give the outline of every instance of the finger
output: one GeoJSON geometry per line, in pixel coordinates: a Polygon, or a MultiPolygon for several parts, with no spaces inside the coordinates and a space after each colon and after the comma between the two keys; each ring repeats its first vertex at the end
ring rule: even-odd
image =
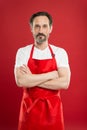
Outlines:
{"type": "Polygon", "coordinates": [[[27,72],[31,73],[31,72],[28,66],[24,64],[22,65],[26,68],[27,72]]]}
{"type": "Polygon", "coordinates": [[[27,73],[27,69],[25,67],[21,66],[20,69],[21,72],[23,72],[27,73]]]}
{"type": "Polygon", "coordinates": [[[23,65],[24,68],[28,68],[28,66],[24,64],[23,65]]]}

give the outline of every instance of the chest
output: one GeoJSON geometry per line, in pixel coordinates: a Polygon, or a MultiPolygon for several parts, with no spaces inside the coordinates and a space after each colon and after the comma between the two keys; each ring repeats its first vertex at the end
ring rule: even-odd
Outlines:
{"type": "Polygon", "coordinates": [[[49,54],[51,57],[52,58],[45,59],[41,58],[43,59],[37,59],[33,58],[34,49],[34,45],[31,50],[30,57],[28,61],[28,67],[30,68],[31,72],[36,74],[45,73],[50,71],[57,70],[57,67],[55,57],[51,48],[49,46],[49,54]]]}

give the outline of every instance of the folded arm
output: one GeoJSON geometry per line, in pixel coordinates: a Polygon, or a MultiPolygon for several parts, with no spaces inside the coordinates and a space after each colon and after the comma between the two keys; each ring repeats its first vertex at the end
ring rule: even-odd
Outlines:
{"type": "Polygon", "coordinates": [[[38,86],[40,87],[54,90],[64,89],[67,89],[69,87],[71,72],[70,74],[70,69],[66,67],[62,67],[58,69],[58,75],[59,77],[48,81],[43,83],[38,86]]]}
{"type": "Polygon", "coordinates": [[[15,76],[16,84],[21,87],[23,86],[24,87],[31,87],[38,86],[42,84],[47,81],[51,80],[55,78],[58,78],[58,72],[56,71],[52,71],[47,73],[39,74],[32,74],[29,68],[25,65],[23,65],[23,66],[15,68],[15,76]]]}
{"type": "Polygon", "coordinates": [[[36,86],[48,89],[56,90],[63,89],[67,89],[69,85],[70,81],[70,75],[71,77],[70,69],[67,67],[62,67],[57,70],[59,71],[52,71],[47,73],[39,74],[32,74],[29,68],[25,65],[24,65],[20,67],[17,67],[15,70],[15,77],[17,85],[21,87],[23,86],[26,87],[32,87],[36,86]]]}

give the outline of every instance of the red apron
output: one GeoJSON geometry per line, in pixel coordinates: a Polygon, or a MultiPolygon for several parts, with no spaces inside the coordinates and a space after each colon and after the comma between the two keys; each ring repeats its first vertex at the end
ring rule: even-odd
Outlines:
{"type": "MultiPolygon", "coordinates": [[[[21,101],[21,106],[19,120],[18,130],[64,130],[63,116],[62,105],[61,99],[60,96],[60,92],[57,90],[53,90],[41,88],[37,86],[36,86],[32,88],[24,88],[22,102],[21,101]]],[[[34,49],[34,45],[33,44],[31,51],[30,57],[28,63],[28,65],[32,73],[37,74],[39,74],[49,72],[54,70],[58,70],[56,63],[55,56],[50,46],[49,47],[52,57],[51,59],[46,59],[42,60],[34,59],[32,58],[34,49]]]]}

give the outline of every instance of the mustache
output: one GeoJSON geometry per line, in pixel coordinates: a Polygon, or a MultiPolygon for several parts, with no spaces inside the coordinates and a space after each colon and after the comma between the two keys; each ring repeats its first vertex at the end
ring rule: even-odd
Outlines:
{"type": "Polygon", "coordinates": [[[36,36],[36,37],[41,36],[46,36],[42,33],[38,33],[36,36]]]}

